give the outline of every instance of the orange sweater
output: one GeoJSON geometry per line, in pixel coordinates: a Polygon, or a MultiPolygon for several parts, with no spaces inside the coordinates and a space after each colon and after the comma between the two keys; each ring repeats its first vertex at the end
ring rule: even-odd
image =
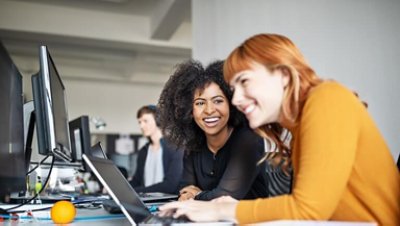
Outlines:
{"type": "Polygon", "coordinates": [[[350,221],[361,221],[376,222],[380,225],[400,225],[400,178],[398,170],[384,140],[366,109],[352,92],[335,82],[324,82],[315,88],[310,94],[302,111],[300,122],[292,132],[294,140],[292,142],[292,157],[294,172],[294,178],[292,194],[270,198],[239,202],[235,212],[239,223],[250,223],[282,219],[325,220],[350,221]]]}

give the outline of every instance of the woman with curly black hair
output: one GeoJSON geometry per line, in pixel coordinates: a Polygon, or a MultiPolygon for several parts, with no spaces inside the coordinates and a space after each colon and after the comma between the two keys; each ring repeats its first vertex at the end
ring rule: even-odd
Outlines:
{"type": "Polygon", "coordinates": [[[223,79],[223,61],[217,61],[204,68],[199,62],[192,60],[180,64],[175,72],[167,82],[160,96],[158,105],[160,112],[160,123],[165,135],[170,141],[186,151],[187,155],[184,160],[184,170],[181,182],[180,200],[194,199],[201,200],[210,200],[225,195],[229,195],[239,199],[248,199],[267,196],[266,181],[262,171],[265,167],[264,163],[257,164],[262,157],[264,152],[263,140],[246,126],[244,117],[231,104],[232,93],[228,86],[223,79]]]}

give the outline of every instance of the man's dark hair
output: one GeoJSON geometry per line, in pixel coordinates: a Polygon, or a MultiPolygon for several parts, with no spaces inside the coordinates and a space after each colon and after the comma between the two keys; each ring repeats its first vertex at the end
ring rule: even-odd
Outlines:
{"type": "Polygon", "coordinates": [[[148,114],[152,114],[156,122],[157,127],[158,126],[160,125],[159,120],[158,111],[156,106],[154,105],[146,105],[142,107],[137,111],[137,119],[138,119],[143,116],[141,115],[148,114]]]}

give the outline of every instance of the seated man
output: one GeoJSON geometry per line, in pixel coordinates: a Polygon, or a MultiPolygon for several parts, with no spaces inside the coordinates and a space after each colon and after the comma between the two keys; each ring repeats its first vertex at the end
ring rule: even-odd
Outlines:
{"type": "Polygon", "coordinates": [[[137,119],[143,135],[148,138],[149,142],[140,149],[138,153],[137,166],[135,174],[130,182],[133,188],[138,192],[154,192],[177,193],[178,186],[182,171],[182,165],[183,151],[178,149],[173,145],[162,138],[162,134],[157,121],[157,108],[153,105],[147,105],[139,109],[137,113],[137,119]]]}

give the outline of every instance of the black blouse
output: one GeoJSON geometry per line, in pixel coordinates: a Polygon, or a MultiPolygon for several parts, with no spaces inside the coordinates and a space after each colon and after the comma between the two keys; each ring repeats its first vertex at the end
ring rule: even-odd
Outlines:
{"type": "Polygon", "coordinates": [[[267,189],[267,184],[265,176],[265,162],[261,164],[257,165],[258,161],[263,157],[264,151],[264,146],[262,138],[257,135],[248,128],[235,128],[230,137],[223,147],[218,151],[216,155],[208,149],[206,144],[200,151],[192,151],[189,155],[184,158],[184,169],[182,179],[180,184],[180,188],[190,185],[195,185],[203,191],[194,198],[198,200],[210,200],[225,195],[229,195],[236,199],[251,199],[268,196],[267,189]]]}

